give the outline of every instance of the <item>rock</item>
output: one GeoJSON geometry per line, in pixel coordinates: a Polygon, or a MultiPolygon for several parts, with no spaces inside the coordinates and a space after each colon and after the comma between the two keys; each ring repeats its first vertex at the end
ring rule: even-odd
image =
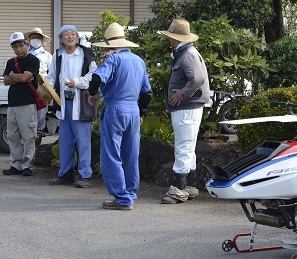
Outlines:
{"type": "Polygon", "coordinates": [[[173,174],[172,169],[173,165],[173,161],[169,162],[162,166],[161,170],[159,170],[155,177],[155,182],[158,186],[163,187],[168,187],[172,184],[173,174]]]}
{"type": "MultiPolygon", "coordinates": [[[[226,141],[224,145],[219,145],[219,148],[215,148],[213,143],[211,143],[199,140],[197,141],[196,150],[197,177],[197,189],[204,189],[206,183],[212,176],[211,174],[204,165],[207,164],[219,166],[223,167],[240,157],[234,149],[228,147],[230,146],[226,141]]],[[[154,168],[154,170],[150,171],[152,177],[159,165],[158,170],[154,177],[156,185],[163,187],[169,187],[172,183],[172,168],[174,161],[174,153],[172,159],[168,162],[162,164],[161,160],[164,161],[170,159],[165,159],[163,153],[162,159],[157,159],[159,157],[155,155],[160,153],[159,151],[160,145],[153,142],[149,144],[150,150],[154,150],[155,158],[150,161],[150,168],[154,168]]]]}
{"type": "Polygon", "coordinates": [[[174,161],[174,150],[172,147],[166,146],[159,142],[150,142],[148,143],[142,143],[141,146],[139,159],[139,163],[140,175],[141,179],[154,181],[156,174],[159,172],[163,165],[171,161],[174,161]]]}

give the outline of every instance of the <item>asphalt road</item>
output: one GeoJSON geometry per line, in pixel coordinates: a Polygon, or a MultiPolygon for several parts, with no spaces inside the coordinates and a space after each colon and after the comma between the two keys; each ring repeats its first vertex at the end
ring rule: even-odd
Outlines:
{"type": "MultiPolygon", "coordinates": [[[[246,218],[238,202],[230,200],[217,200],[213,198],[206,192],[202,192],[198,199],[181,204],[171,205],[160,204],[160,199],[167,189],[143,182],[140,187],[139,196],[132,211],[117,211],[101,209],[101,205],[104,200],[111,199],[103,183],[99,181],[93,180],[93,185],[86,189],[78,189],[73,186],[50,186],[48,182],[50,174],[29,177],[17,176],[6,176],[0,173],[0,259],[63,258],[67,259],[112,258],[160,258],[164,259],[175,258],[266,258],[290,258],[297,250],[284,249],[247,253],[238,253],[234,249],[227,253],[222,250],[221,246],[224,239],[233,239],[234,235],[243,232],[249,232],[252,225],[246,218]]],[[[276,245],[280,245],[283,238],[297,236],[290,230],[273,228],[264,226],[258,226],[254,247],[276,245]]],[[[0,170],[7,168],[9,155],[1,153],[0,158],[0,170]]],[[[247,249],[248,237],[240,237],[237,244],[240,249],[247,249]]]]}

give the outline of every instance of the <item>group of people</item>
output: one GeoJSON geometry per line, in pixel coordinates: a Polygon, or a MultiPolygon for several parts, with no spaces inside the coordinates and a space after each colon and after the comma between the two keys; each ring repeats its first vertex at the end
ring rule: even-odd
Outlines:
{"type": "MultiPolygon", "coordinates": [[[[48,181],[51,185],[74,184],[82,189],[91,185],[90,179],[93,173],[91,166],[91,140],[92,120],[82,119],[81,115],[85,109],[81,102],[83,89],[89,91],[88,104],[92,106],[98,98],[99,89],[105,101],[105,106],[100,115],[99,131],[100,135],[100,169],[110,195],[114,196],[114,200],[103,202],[102,207],[107,209],[132,210],[137,196],[140,180],[138,163],[140,144],[140,125],[152,99],[152,91],[144,61],[129,50],[139,46],[126,39],[123,27],[116,23],[111,23],[106,30],[103,40],[92,45],[103,48],[106,52],[105,63],[97,67],[94,55],[90,48],[80,45],[77,28],[73,25],[63,25],[59,31],[60,48],[52,55],[43,49],[43,45],[49,43],[50,38],[44,34],[40,28],[33,28],[29,33],[14,32],[10,38],[10,44],[16,56],[8,60],[4,73],[4,84],[10,86],[8,95],[7,136],[10,149],[10,168],[2,171],[6,175],[17,175],[30,176],[35,147],[36,132],[45,128],[43,117],[48,110],[39,110],[37,115],[35,93],[29,85],[38,88],[36,77],[38,73],[42,74],[55,90],[61,101],[61,106],[57,107],[56,115],[60,122],[59,137],[60,168],[57,177],[48,181]],[[76,148],[78,152],[78,168],[79,178],[76,182],[74,169],[76,148]]],[[[160,31],[168,37],[173,48],[170,80],[166,96],[166,110],[170,112],[175,136],[175,159],[173,167],[173,182],[161,203],[176,203],[195,198],[198,194],[197,184],[195,147],[204,105],[209,99],[209,86],[207,70],[202,58],[192,43],[198,39],[197,35],[191,33],[189,23],[182,19],[174,19],[168,31],[160,31]]]]}

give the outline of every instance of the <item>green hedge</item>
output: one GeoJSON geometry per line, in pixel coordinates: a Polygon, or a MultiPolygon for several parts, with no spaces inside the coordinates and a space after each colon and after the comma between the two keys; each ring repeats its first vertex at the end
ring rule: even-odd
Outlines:
{"type": "MultiPolygon", "coordinates": [[[[276,102],[282,102],[286,103],[297,104],[297,86],[289,88],[276,88],[261,92],[261,93],[247,101],[240,111],[239,118],[243,119],[248,118],[272,116],[277,116],[291,114],[288,105],[281,104],[276,102]]],[[[268,122],[263,123],[257,123],[238,125],[238,140],[241,146],[243,152],[247,153],[248,152],[259,145],[264,142],[273,140],[282,141],[294,138],[297,134],[297,123],[268,122]]],[[[292,111],[297,114],[297,109],[292,106],[292,111]]]]}

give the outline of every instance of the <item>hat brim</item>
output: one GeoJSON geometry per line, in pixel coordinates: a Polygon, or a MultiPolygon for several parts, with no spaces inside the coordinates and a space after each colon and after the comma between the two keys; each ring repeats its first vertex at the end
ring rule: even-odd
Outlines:
{"type": "Polygon", "coordinates": [[[52,39],[48,36],[42,33],[35,31],[31,31],[29,32],[28,32],[24,34],[27,39],[29,39],[29,36],[32,34],[38,34],[43,36],[42,45],[46,45],[50,44],[51,40],[52,39]]]}
{"type": "Polygon", "coordinates": [[[26,39],[23,40],[19,39],[17,40],[16,40],[10,43],[10,45],[12,45],[17,42],[26,42],[26,39]]]}
{"type": "Polygon", "coordinates": [[[37,80],[39,84],[40,85],[44,85],[46,89],[52,97],[58,104],[59,105],[61,106],[61,100],[59,96],[57,94],[53,88],[50,84],[45,77],[40,74],[37,75],[37,80]]]}
{"type": "Polygon", "coordinates": [[[104,41],[102,41],[95,43],[90,44],[97,47],[109,48],[113,48],[128,47],[139,47],[139,45],[125,39],[119,39],[117,40],[111,40],[107,42],[110,44],[108,44],[104,41]]]}
{"type": "Polygon", "coordinates": [[[198,35],[191,33],[187,35],[178,34],[172,33],[168,31],[161,31],[159,32],[169,37],[177,40],[183,42],[192,42],[198,40],[198,35]]]}

